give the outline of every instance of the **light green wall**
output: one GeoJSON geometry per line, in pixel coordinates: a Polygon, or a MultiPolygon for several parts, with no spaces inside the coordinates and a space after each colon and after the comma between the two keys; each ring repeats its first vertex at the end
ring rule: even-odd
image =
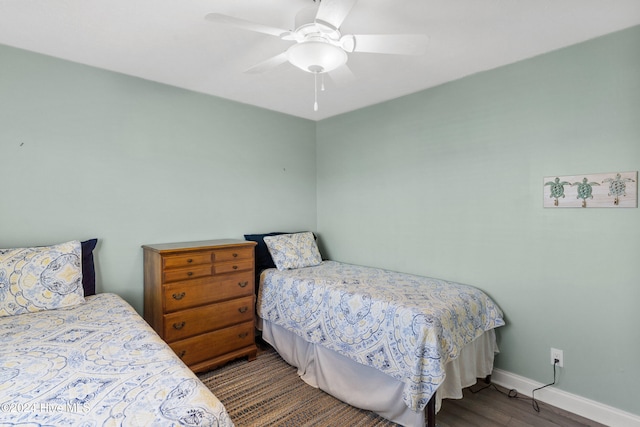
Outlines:
{"type": "Polygon", "coordinates": [[[342,261],[389,268],[471,284],[486,290],[504,310],[508,326],[500,329],[497,367],[543,383],[551,382],[550,347],[564,349],[564,364],[556,387],[640,415],[637,387],[640,373],[640,209],[542,209],[543,176],[640,170],[640,26],[621,32],[317,123],[318,229],[328,256],[342,261]]]}
{"type": "Polygon", "coordinates": [[[279,229],[316,229],[315,126],[313,122],[7,47],[0,45],[0,180],[3,184],[0,211],[0,247],[42,245],[75,239],[100,238],[97,252],[98,290],[119,293],[142,312],[142,244],[221,238],[242,238],[243,234],[279,229]]]}

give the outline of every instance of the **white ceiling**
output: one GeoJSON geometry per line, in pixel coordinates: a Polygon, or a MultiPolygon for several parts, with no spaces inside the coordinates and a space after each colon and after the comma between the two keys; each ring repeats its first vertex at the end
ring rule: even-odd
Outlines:
{"type": "Polygon", "coordinates": [[[374,34],[419,33],[430,37],[426,53],[418,57],[359,53],[349,54],[348,65],[358,79],[345,86],[337,86],[328,78],[325,83],[327,90],[319,94],[319,111],[313,112],[313,76],[286,63],[264,74],[246,74],[244,70],[283,51],[293,43],[270,36],[215,24],[204,19],[205,14],[216,12],[285,29],[293,29],[296,13],[314,2],[307,0],[0,0],[0,43],[150,80],[314,120],[322,119],[415,92],[472,74],[534,56],[632,26],[640,24],[640,0],[359,0],[340,28],[343,34],[374,34]]]}

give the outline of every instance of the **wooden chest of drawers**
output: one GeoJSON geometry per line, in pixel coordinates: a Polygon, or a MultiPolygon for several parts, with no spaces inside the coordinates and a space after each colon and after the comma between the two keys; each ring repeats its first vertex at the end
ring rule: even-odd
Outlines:
{"type": "Polygon", "coordinates": [[[208,241],[144,245],[144,318],[194,372],[205,371],[239,357],[248,356],[249,360],[255,359],[257,351],[255,343],[254,242],[227,239],[208,241]]]}

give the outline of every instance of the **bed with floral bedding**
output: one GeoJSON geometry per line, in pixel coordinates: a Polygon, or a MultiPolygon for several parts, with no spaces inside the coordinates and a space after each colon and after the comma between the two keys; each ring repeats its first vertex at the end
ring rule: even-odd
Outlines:
{"type": "Polygon", "coordinates": [[[48,247],[0,249],[0,425],[111,426],[234,426],[224,407],[146,323],[127,302],[115,294],[105,293],[90,295],[95,287],[91,252],[96,240],[84,242],[74,241],[48,247]]]}
{"type": "Polygon", "coordinates": [[[374,411],[387,418],[404,425],[435,425],[435,412],[441,398],[462,397],[461,389],[474,384],[477,379],[491,374],[496,346],[494,329],[505,324],[501,310],[485,293],[474,287],[448,281],[331,261],[322,261],[312,233],[265,235],[264,240],[276,268],[266,268],[261,275],[257,310],[262,322],[263,337],[290,363],[296,366],[304,380],[355,406],[374,411]],[[431,417],[424,413],[430,403],[431,417]]]}

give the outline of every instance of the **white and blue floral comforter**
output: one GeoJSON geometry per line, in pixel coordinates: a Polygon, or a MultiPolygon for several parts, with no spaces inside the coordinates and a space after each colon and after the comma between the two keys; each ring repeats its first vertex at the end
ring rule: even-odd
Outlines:
{"type": "Polygon", "coordinates": [[[485,293],[474,287],[442,280],[329,261],[318,266],[282,271],[268,269],[262,275],[258,306],[259,316],[292,332],[311,342],[333,350],[361,364],[373,367],[405,383],[403,398],[406,405],[413,410],[423,410],[429,399],[444,379],[446,363],[458,357],[462,348],[488,330],[504,325],[503,315],[500,309],[485,293]]]}
{"type": "Polygon", "coordinates": [[[0,425],[81,426],[234,426],[222,404],[197,378],[146,323],[127,303],[115,294],[99,294],[85,298],[86,302],[73,307],[5,317],[0,317],[0,425]]]}

